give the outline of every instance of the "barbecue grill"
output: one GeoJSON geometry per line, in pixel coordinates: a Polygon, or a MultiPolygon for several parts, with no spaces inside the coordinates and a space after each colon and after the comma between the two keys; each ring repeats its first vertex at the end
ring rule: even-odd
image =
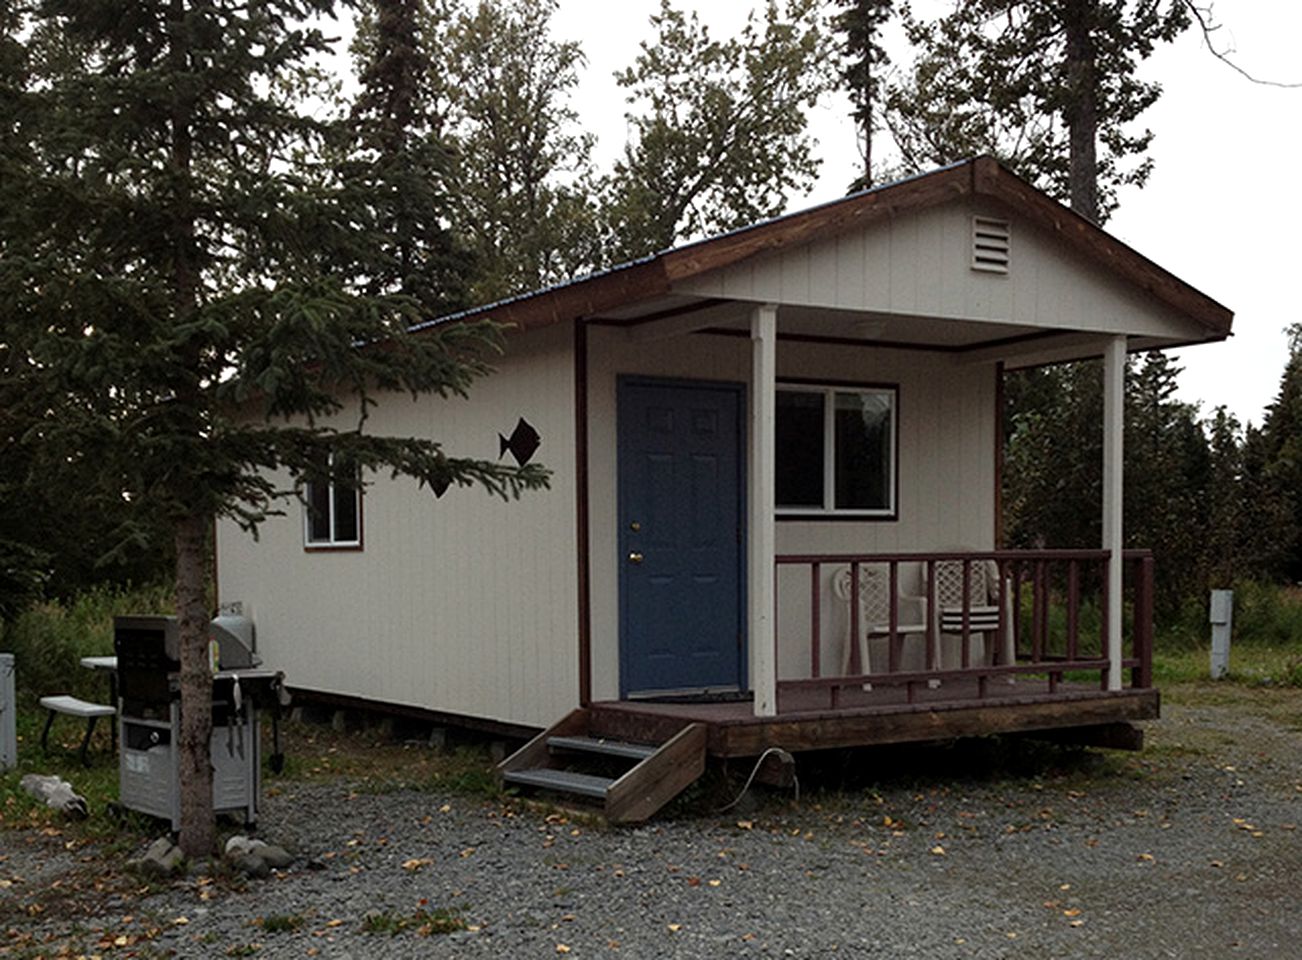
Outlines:
{"type": "MultiPolygon", "coordinates": [[[[114,644],[117,660],[120,737],[120,801],[123,807],[169,820],[174,831],[180,829],[180,784],[178,743],[180,738],[179,627],[175,616],[125,616],[114,618],[114,644]]],[[[246,826],[256,824],[260,790],[261,750],[259,707],[272,708],[274,739],[273,767],[279,770],[279,709],[287,701],[283,673],[261,668],[251,619],[229,615],[216,618],[210,625],[210,638],[216,645],[217,655],[212,692],[213,726],[210,751],[213,773],[214,812],[241,815],[246,826]]]]}

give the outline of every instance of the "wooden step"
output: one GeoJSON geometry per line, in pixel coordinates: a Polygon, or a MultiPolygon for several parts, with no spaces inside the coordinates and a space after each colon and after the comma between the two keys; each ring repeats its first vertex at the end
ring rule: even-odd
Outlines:
{"type": "Polygon", "coordinates": [[[502,777],[505,782],[605,800],[609,788],[614,781],[610,778],[554,769],[535,768],[523,770],[505,772],[502,777]]]}
{"type": "Polygon", "coordinates": [[[548,747],[554,751],[564,751],[595,754],[640,761],[650,756],[656,752],[657,747],[649,745],[632,743],[624,741],[582,736],[552,736],[547,739],[548,747]]]}
{"type": "Polygon", "coordinates": [[[589,711],[581,708],[571,712],[499,764],[497,771],[502,783],[572,794],[602,801],[606,818],[612,823],[632,823],[647,820],[704,773],[708,730],[701,722],[688,725],[657,747],[591,736],[589,711]],[[599,769],[612,758],[635,761],[617,780],[569,768],[587,765],[599,769]]]}

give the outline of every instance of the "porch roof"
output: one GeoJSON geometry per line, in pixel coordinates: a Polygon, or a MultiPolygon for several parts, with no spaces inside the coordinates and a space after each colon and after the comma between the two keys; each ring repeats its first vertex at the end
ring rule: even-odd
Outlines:
{"type": "MultiPolygon", "coordinates": [[[[1194,334],[1181,342],[1219,341],[1230,334],[1233,312],[1012,173],[992,157],[982,156],[722,235],[690,243],[566,283],[434,320],[413,329],[418,330],[484,316],[526,330],[582,318],[631,325],[696,313],[697,319],[683,321],[693,328],[734,326],[726,316],[731,302],[686,292],[694,280],[764,255],[832,239],[848,232],[963,198],[990,198],[1066,246],[1082,259],[1192,322],[1194,334]],[[715,324],[700,322],[702,310],[719,316],[715,324]]],[[[953,352],[1000,351],[1016,341],[1026,353],[1037,338],[1063,337],[1064,331],[1029,331],[1026,327],[987,321],[969,324],[947,318],[910,317],[910,340],[953,352]]],[[[783,332],[792,337],[821,335],[815,311],[784,307],[783,332]]],[[[1052,344],[1068,353],[1088,352],[1088,345],[1059,340],[1052,344]]],[[[872,315],[859,318],[860,329],[873,326],[872,315]]],[[[1174,345],[1169,342],[1135,344],[1142,347],[1174,345]]]]}

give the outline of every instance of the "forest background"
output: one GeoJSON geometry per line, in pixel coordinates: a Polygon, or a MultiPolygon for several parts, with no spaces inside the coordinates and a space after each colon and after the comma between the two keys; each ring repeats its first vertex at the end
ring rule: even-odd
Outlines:
{"type": "MultiPolygon", "coordinates": [[[[601,128],[623,131],[623,147],[599,151],[576,106],[586,51],[557,28],[557,0],[273,0],[251,7],[228,0],[10,0],[0,6],[0,601],[6,650],[41,645],[31,620],[83,596],[172,582],[194,638],[202,638],[205,538],[214,516],[232,516],[251,527],[284,504],[259,471],[283,465],[301,479],[387,469],[417,477],[438,493],[452,483],[481,485],[507,497],[546,483],[546,474],[448,457],[431,438],[385,439],[315,427],[343,384],[371,403],[368,383],[415,392],[464,393],[490,366],[501,332],[471,324],[443,337],[405,337],[413,323],[550,284],[781,213],[816,185],[821,159],[810,116],[832,96],[850,102],[860,150],[848,192],[985,152],[1102,225],[1152,176],[1152,137],[1144,118],[1163,93],[1144,66],[1157,50],[1193,33],[1205,40],[1207,70],[1252,87],[1288,82],[1257,76],[1224,44],[1214,9],[1188,0],[977,0],[912,8],[892,0],[769,0],[725,34],[667,0],[651,13],[649,34],[616,77],[626,110],[601,128]],[[228,412],[255,399],[272,415],[303,415],[307,428],[249,427],[228,412]],[[397,345],[386,352],[353,349],[378,338],[397,345]]],[[[1160,625],[1166,643],[1201,636],[1207,589],[1235,585],[1270,606],[1302,578],[1302,331],[1279,307],[1289,356],[1259,424],[1179,398],[1179,364],[1164,353],[1131,358],[1126,385],[1126,544],[1155,551],[1160,625]]],[[[1102,388],[1098,364],[1085,362],[1010,373],[1005,382],[1004,546],[1096,547],[1100,540],[1102,388]]]]}

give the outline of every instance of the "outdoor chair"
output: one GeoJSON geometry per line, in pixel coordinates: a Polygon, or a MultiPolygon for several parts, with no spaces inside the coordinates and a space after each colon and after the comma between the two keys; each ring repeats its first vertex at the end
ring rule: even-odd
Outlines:
{"type": "MultiPolygon", "coordinates": [[[[833,574],[832,585],[835,596],[846,605],[846,631],[841,675],[850,675],[853,643],[858,642],[861,674],[871,673],[870,639],[890,638],[890,578],[887,570],[879,566],[862,565],[858,573],[859,613],[857,638],[852,636],[853,622],[850,604],[853,588],[853,575],[850,567],[842,567],[833,574]]],[[[928,622],[926,597],[901,594],[897,598],[897,615],[896,634],[902,638],[918,636],[924,650],[928,622]]],[[[863,689],[871,689],[871,684],[865,684],[863,689]]]]}
{"type": "MultiPolygon", "coordinates": [[[[970,663],[986,665],[1014,664],[1015,660],[1012,629],[1012,611],[1008,605],[1009,593],[1001,584],[998,565],[992,560],[970,560],[968,564],[968,591],[967,624],[970,638],[978,638],[981,645],[970,657],[970,663]],[[1000,637],[1000,605],[1005,606],[1004,627],[1000,637]]],[[[960,645],[964,622],[963,559],[937,561],[934,565],[935,632],[938,639],[956,637],[960,645]]],[[[961,646],[957,646],[957,653],[944,664],[945,669],[961,669],[961,646]]],[[[962,552],[964,548],[958,548],[953,552],[962,552]]]]}

